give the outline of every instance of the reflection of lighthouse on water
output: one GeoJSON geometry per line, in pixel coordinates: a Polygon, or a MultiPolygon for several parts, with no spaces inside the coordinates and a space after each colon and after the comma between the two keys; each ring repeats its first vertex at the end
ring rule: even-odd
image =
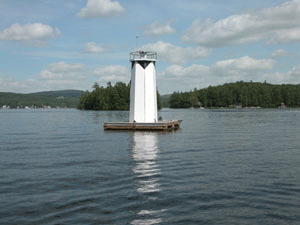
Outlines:
{"type": "Polygon", "coordinates": [[[159,214],[164,210],[156,209],[157,205],[155,203],[155,193],[160,192],[159,177],[161,171],[156,163],[157,157],[159,150],[157,146],[157,133],[133,132],[132,154],[132,158],[135,164],[133,170],[135,177],[137,181],[137,186],[136,191],[145,198],[145,202],[149,202],[145,206],[145,208],[139,211],[135,220],[130,224],[157,224],[162,222],[159,214]]]}
{"type": "Polygon", "coordinates": [[[138,186],[137,191],[140,193],[146,193],[157,192],[159,191],[159,187],[157,175],[160,175],[160,170],[156,164],[156,160],[158,151],[157,144],[157,138],[156,133],[142,133],[136,132],[138,133],[133,133],[133,143],[132,156],[134,161],[136,162],[136,166],[134,167],[133,171],[138,179],[138,186]]]}

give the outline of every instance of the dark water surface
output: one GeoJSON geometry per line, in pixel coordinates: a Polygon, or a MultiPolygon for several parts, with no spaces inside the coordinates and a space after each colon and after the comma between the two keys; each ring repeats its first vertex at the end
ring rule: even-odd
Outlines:
{"type": "Polygon", "coordinates": [[[0,110],[0,224],[271,224],[300,224],[300,110],[264,110],[260,109],[226,110],[178,110],[164,109],[159,114],[165,119],[183,119],[181,129],[176,132],[162,133],[136,132],[103,132],[103,123],[111,121],[127,121],[128,112],[92,112],[72,110],[0,110]]]}

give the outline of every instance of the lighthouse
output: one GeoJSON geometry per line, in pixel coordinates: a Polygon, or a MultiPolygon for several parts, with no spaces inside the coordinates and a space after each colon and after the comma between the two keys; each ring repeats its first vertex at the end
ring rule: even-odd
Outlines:
{"type": "Polygon", "coordinates": [[[156,79],[156,71],[155,64],[157,60],[157,53],[148,51],[136,51],[130,53],[131,71],[130,94],[130,105],[129,122],[144,123],[153,123],[157,122],[157,102],[156,79]]]}
{"type": "Polygon", "coordinates": [[[157,116],[157,101],[156,78],[156,69],[155,65],[157,61],[157,53],[148,51],[136,51],[130,53],[131,70],[130,91],[130,104],[129,121],[123,122],[110,122],[104,123],[104,130],[122,130],[145,131],[166,131],[177,130],[180,126],[181,120],[163,120],[158,121],[157,116]]]}

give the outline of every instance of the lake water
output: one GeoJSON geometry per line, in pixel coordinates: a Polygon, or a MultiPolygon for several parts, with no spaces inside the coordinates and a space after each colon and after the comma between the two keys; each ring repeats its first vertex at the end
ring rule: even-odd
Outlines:
{"type": "Polygon", "coordinates": [[[113,121],[127,121],[129,112],[112,112],[80,111],[73,109],[61,110],[0,110],[0,224],[271,224],[300,224],[300,110],[274,110],[254,109],[232,110],[180,110],[164,109],[158,113],[165,119],[182,119],[181,129],[169,133],[103,131],[103,123],[113,121]]]}

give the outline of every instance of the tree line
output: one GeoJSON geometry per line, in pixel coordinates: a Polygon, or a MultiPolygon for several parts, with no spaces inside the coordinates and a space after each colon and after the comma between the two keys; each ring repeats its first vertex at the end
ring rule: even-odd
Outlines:
{"type": "MultiPolygon", "coordinates": [[[[280,85],[274,85],[266,83],[248,82],[243,82],[239,82],[226,84],[212,87],[210,86],[199,90],[195,89],[189,92],[175,92],[171,95],[160,96],[158,92],[157,97],[158,109],[162,108],[163,103],[164,107],[177,108],[186,108],[203,106],[206,107],[230,107],[235,105],[239,105],[243,107],[255,107],[259,106],[265,108],[272,108],[280,106],[283,102],[288,107],[300,107],[300,86],[284,84],[280,85]]],[[[4,105],[8,105],[12,108],[30,106],[42,107],[48,105],[52,107],[60,107],[77,108],[83,110],[129,110],[130,98],[130,85],[118,81],[114,86],[109,82],[105,88],[96,83],[93,86],[93,90],[84,92],[80,91],[64,91],[24,94],[8,93],[0,92],[0,107],[4,105]]]]}
{"type": "Polygon", "coordinates": [[[0,92],[0,108],[5,105],[11,108],[23,108],[27,106],[30,107],[37,107],[39,108],[44,106],[59,107],[76,108],[79,102],[79,97],[82,91],[70,90],[60,91],[46,92],[26,94],[11,93],[5,92],[0,92]]]}
{"type": "MultiPolygon", "coordinates": [[[[130,104],[130,84],[126,85],[126,84],[122,82],[118,82],[113,86],[109,81],[106,88],[105,88],[97,83],[93,84],[93,89],[91,92],[87,91],[83,93],[80,97],[80,101],[77,108],[81,110],[129,110],[130,104]]],[[[162,109],[162,105],[159,93],[157,91],[157,101],[158,109],[162,109]]]]}
{"type": "Polygon", "coordinates": [[[253,82],[245,82],[241,81],[239,82],[226,84],[212,87],[210,86],[199,90],[195,89],[189,92],[174,92],[169,99],[170,108],[186,108],[203,106],[206,107],[230,107],[235,105],[239,105],[243,107],[255,107],[272,108],[279,107],[283,102],[288,107],[300,107],[300,85],[288,85],[290,84],[275,85],[264,82],[265,83],[253,82]]]}

